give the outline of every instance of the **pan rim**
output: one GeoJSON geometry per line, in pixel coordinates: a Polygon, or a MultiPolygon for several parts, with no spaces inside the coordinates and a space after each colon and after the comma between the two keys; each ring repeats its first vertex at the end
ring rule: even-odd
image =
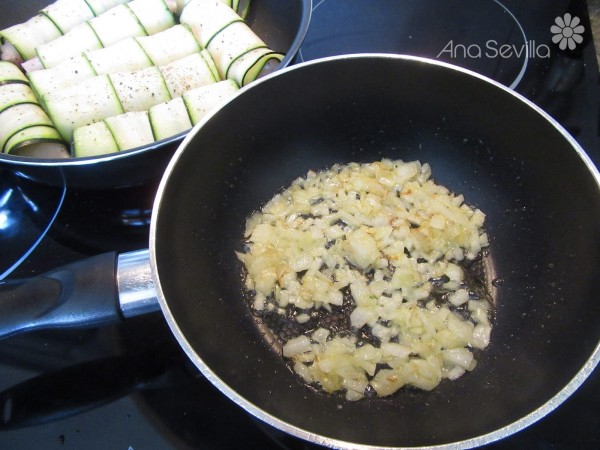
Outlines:
{"type": "MultiPolygon", "coordinates": [[[[160,307],[172,332],[187,356],[208,380],[232,401],[257,418],[274,427],[291,435],[319,445],[341,449],[427,448],[432,449],[469,448],[485,445],[512,435],[533,424],[553,411],[575,392],[585,381],[600,362],[600,341],[595,347],[588,359],[567,384],[539,407],[517,420],[498,429],[482,435],[458,441],[438,445],[417,447],[387,447],[358,444],[319,435],[288,423],[270,414],[244,398],[217,376],[195,351],[185,336],[172,313],[163,291],[158,270],[156,252],[156,229],[161,203],[172,173],[178,165],[178,161],[198,132],[219,111],[214,111],[206,116],[189,132],[172,157],[159,184],[152,211],[149,242],[151,267],[160,307]]],[[[238,97],[275,77],[284,76],[287,72],[300,70],[304,67],[340,60],[380,58],[410,61],[446,68],[476,78],[513,96],[537,113],[557,130],[583,161],[600,191],[600,172],[584,149],[566,129],[544,110],[522,95],[494,80],[470,70],[451,64],[424,57],[386,53],[357,53],[353,54],[331,56],[303,62],[290,66],[260,79],[248,86],[241,88],[229,101],[233,101],[238,97]]]]}

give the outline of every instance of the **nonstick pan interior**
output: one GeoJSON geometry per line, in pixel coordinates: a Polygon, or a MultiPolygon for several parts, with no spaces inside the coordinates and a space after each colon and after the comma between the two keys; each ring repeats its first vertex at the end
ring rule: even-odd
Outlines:
{"type": "Polygon", "coordinates": [[[533,422],[559,404],[591,372],[598,359],[600,297],[599,175],[577,144],[543,113],[502,87],[463,70],[417,58],[382,55],[357,55],[317,61],[296,66],[246,89],[191,134],[176,155],[159,190],[151,236],[151,249],[161,303],[167,319],[182,346],[199,369],[234,401],[272,425],[303,438],[333,446],[344,446],[348,443],[394,447],[427,446],[461,442],[472,446],[504,437],[533,422]],[[241,269],[234,252],[240,248],[246,218],[296,177],[342,162],[367,162],[385,158],[430,162],[435,180],[456,192],[487,214],[486,226],[491,242],[488,264],[495,283],[491,293],[498,307],[490,347],[479,356],[478,368],[453,382],[446,380],[432,392],[405,390],[390,398],[352,402],[314,392],[302,384],[262,337],[242,299],[241,269]]]}

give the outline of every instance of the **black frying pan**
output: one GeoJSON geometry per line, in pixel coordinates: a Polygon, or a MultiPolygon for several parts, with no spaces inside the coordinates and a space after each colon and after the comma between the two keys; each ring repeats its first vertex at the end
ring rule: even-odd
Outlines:
{"type": "MultiPolygon", "coordinates": [[[[90,189],[107,189],[139,185],[148,181],[159,179],[172,155],[187,133],[187,131],[148,145],[116,153],[91,157],[67,159],[47,159],[15,156],[0,153],[0,165],[27,178],[51,185],[90,189]]],[[[285,67],[290,64],[298,51],[308,29],[312,6],[312,0],[252,0],[247,22],[254,32],[262,38],[269,47],[286,54],[277,69],[285,67]]],[[[52,2],[51,0],[24,0],[17,2],[10,0],[0,0],[0,29],[25,21],[36,14],[39,10],[52,2]]]]}
{"type": "MultiPolygon", "coordinates": [[[[599,361],[600,271],[600,175],[578,144],[550,117],[509,89],[465,70],[420,58],[385,55],[355,55],[319,60],[286,69],[251,86],[196,128],[185,140],[168,167],[156,198],[150,236],[150,261],[160,306],[181,347],[205,376],[237,404],[264,421],[295,436],[334,447],[361,447],[475,446],[503,438],[538,420],[565,400],[587,377],[599,361]],[[487,230],[491,240],[488,262],[496,284],[492,292],[497,308],[491,346],[479,356],[478,368],[453,382],[445,381],[432,392],[401,391],[392,398],[349,402],[314,392],[304,386],[263,338],[242,299],[241,269],[234,252],[240,248],[245,219],[284,186],[308,171],[326,168],[337,162],[370,162],[385,157],[431,163],[435,180],[465,195],[466,201],[487,213],[487,230]]],[[[81,289],[81,299],[70,299],[69,303],[107,296],[94,288],[64,283],[75,274],[63,268],[45,280],[59,292],[81,289]]],[[[101,269],[88,270],[89,281],[103,286],[101,269]]],[[[1,332],[18,332],[9,318],[0,322],[1,332]]],[[[114,254],[102,258],[114,264],[114,254]]],[[[5,308],[0,317],[7,317],[11,308],[5,308]]],[[[36,327],[32,320],[24,327],[36,327]]]]}

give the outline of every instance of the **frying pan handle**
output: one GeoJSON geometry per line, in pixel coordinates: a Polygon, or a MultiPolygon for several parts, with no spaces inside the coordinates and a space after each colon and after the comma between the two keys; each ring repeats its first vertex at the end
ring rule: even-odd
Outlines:
{"type": "Polygon", "coordinates": [[[148,249],[118,254],[117,271],[117,277],[118,295],[121,312],[125,318],[141,315],[159,310],[159,306],[152,276],[149,253],[148,249]]]}
{"type": "Polygon", "coordinates": [[[147,297],[155,291],[152,284],[141,289],[141,282],[151,283],[149,262],[141,278],[139,274],[148,250],[119,255],[114,252],[94,256],[56,269],[37,277],[23,280],[10,280],[0,284],[0,339],[27,331],[40,329],[84,326],[91,327],[115,323],[126,317],[158,309],[158,303],[154,296],[154,304],[147,297]],[[120,291],[130,300],[123,312],[119,299],[120,291]],[[133,285],[129,282],[131,272],[139,275],[133,285]],[[124,273],[118,276],[117,272],[118,262],[122,264],[124,273]],[[133,289],[133,298],[127,294],[133,289]],[[117,278],[121,283],[117,287],[117,278]]]}

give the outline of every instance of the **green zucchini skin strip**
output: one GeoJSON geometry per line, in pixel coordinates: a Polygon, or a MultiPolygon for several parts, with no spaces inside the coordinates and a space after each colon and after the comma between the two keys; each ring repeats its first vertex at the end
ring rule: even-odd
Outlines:
{"type": "Polygon", "coordinates": [[[2,152],[7,152],[6,144],[14,135],[27,128],[38,125],[42,125],[53,126],[52,122],[43,109],[36,103],[20,103],[11,106],[0,113],[0,145],[2,152]]]}
{"type": "Polygon", "coordinates": [[[127,112],[114,117],[109,117],[99,122],[77,128],[73,134],[72,154],[76,157],[89,156],[126,150],[148,144],[150,128],[154,142],[167,138],[188,130],[211,110],[218,107],[229,99],[240,87],[232,80],[224,80],[195,88],[185,92],[182,96],[153,106],[146,112],[127,112]],[[128,114],[131,118],[134,113],[136,115],[133,123],[136,128],[131,132],[143,134],[145,140],[131,141],[122,134],[128,129],[115,127],[116,121],[127,124],[128,114]]]}
{"type": "Polygon", "coordinates": [[[189,25],[198,40],[210,53],[218,71],[220,79],[232,78],[241,86],[246,85],[262,75],[270,61],[282,60],[284,55],[280,52],[270,49],[250,28],[239,14],[231,6],[235,7],[246,16],[250,2],[245,0],[216,2],[209,0],[190,0],[183,9],[180,19],[182,23],[189,25]],[[237,68],[235,76],[231,74],[233,67],[248,54],[255,52],[263,48],[265,54],[261,53],[259,58],[243,70],[237,68]],[[264,55],[269,52],[270,58],[264,55]],[[208,23],[213,19],[215,23],[208,23]]]}
{"type": "Polygon", "coordinates": [[[13,83],[9,84],[0,85],[0,113],[13,106],[18,104],[29,103],[38,103],[37,97],[29,85],[22,83],[13,83]]]}
{"type": "Polygon", "coordinates": [[[189,130],[192,126],[187,109],[182,97],[181,96],[173,99],[168,102],[161,103],[154,106],[149,110],[149,116],[150,124],[152,128],[155,140],[157,141],[168,138],[182,132],[189,130]]]}
{"type": "Polygon", "coordinates": [[[185,57],[163,66],[152,66],[136,71],[94,76],[72,86],[45,94],[42,98],[44,104],[63,139],[71,141],[73,130],[77,127],[125,112],[147,110],[155,104],[167,101],[192,88],[216,82],[210,68],[202,54],[204,50],[185,57]]]}
{"type": "Polygon", "coordinates": [[[35,52],[45,68],[52,68],[70,57],[76,56],[83,52],[87,52],[106,47],[128,37],[147,36],[146,28],[154,34],[169,28],[175,24],[175,19],[163,0],[131,0],[131,2],[118,5],[89,20],[82,23],[58,38],[37,47],[35,52]],[[139,15],[145,18],[141,21],[134,11],[138,11],[139,15]],[[157,14],[158,20],[150,19],[153,14],[157,14]]]}
{"type": "Polygon", "coordinates": [[[124,7],[129,10],[129,11],[135,19],[137,24],[138,24],[142,31],[141,36],[146,36],[150,34],[139,19],[136,14],[131,8],[128,4],[124,4],[124,7]]]}
{"type": "Polygon", "coordinates": [[[178,24],[153,35],[135,38],[138,43],[146,53],[153,64],[158,66],[167,64],[194,53],[200,52],[203,49],[189,27],[183,24],[178,24]]]}
{"type": "Polygon", "coordinates": [[[54,25],[61,35],[62,35],[65,33],[57,23],[49,16],[42,11],[39,15],[44,17],[48,20],[54,25]]]}
{"type": "Polygon", "coordinates": [[[241,87],[244,83],[243,82],[246,72],[252,68],[256,64],[257,60],[261,58],[265,54],[273,54],[277,53],[264,46],[259,46],[261,47],[252,48],[244,52],[233,58],[227,67],[224,78],[233,78],[241,87]],[[239,65],[243,64],[247,60],[251,61],[248,69],[244,70],[244,75],[240,77],[232,73],[232,69],[234,69],[239,65]],[[256,53],[259,56],[253,57],[256,53]]]}
{"type": "MultiPolygon", "coordinates": [[[[89,62],[93,70],[95,75],[109,74],[124,71],[133,71],[142,69],[153,65],[147,54],[135,38],[129,37],[109,46],[82,54],[89,62]]],[[[58,68],[69,62],[58,64],[54,69],[58,68]]]]}
{"type": "MultiPolygon", "coordinates": [[[[24,22],[13,25],[0,31],[0,42],[4,43],[9,42],[21,56],[19,62],[27,60],[36,56],[35,48],[54,40],[86,20],[98,15],[119,4],[130,0],[98,0],[93,2],[85,0],[58,0],[43,9],[37,14],[24,22]],[[85,13],[90,10],[91,14],[85,13]],[[95,8],[91,5],[95,3],[95,8]],[[76,12],[78,10],[81,15],[76,12]]],[[[3,54],[2,59],[6,59],[3,54]]]]}
{"type": "MultiPolygon", "coordinates": [[[[219,0],[237,12],[242,18],[246,18],[252,0],[219,0]]],[[[183,10],[188,3],[190,3],[190,0],[175,0],[176,7],[174,12],[176,16],[180,16],[183,10]]]]}
{"type": "Polygon", "coordinates": [[[268,48],[266,44],[252,31],[244,21],[232,23],[227,27],[220,31],[206,48],[210,52],[222,78],[227,78],[227,74],[230,67],[233,62],[247,53],[260,48],[268,48]]]}
{"type": "Polygon", "coordinates": [[[123,112],[142,111],[149,109],[154,104],[170,100],[171,96],[166,82],[160,68],[156,66],[152,66],[133,72],[122,72],[108,75],[116,92],[116,94],[123,108],[123,112]]]}
{"type": "Polygon", "coordinates": [[[12,79],[8,80],[0,81],[0,86],[12,84],[20,84],[29,85],[29,83],[30,82],[21,80],[15,79],[12,79]]]}
{"type": "Polygon", "coordinates": [[[66,145],[59,134],[53,126],[41,125],[34,125],[17,132],[6,141],[4,152],[8,154],[18,155],[21,153],[26,153],[26,148],[38,144],[54,144],[59,145],[64,151],[64,156],[68,156],[66,145]]]}
{"type": "MultiPolygon", "coordinates": [[[[268,61],[279,60],[282,58],[282,54],[269,49],[262,43],[258,37],[256,43],[250,46],[246,45],[239,53],[226,60],[221,69],[217,68],[216,62],[207,48],[200,56],[204,59],[204,65],[209,71],[211,75],[211,82],[216,84],[230,75],[229,72],[234,65],[246,55],[258,49],[264,49],[265,53],[256,56],[256,60],[246,68],[238,83],[235,79],[237,87],[248,83],[255,79],[254,74],[259,74],[268,61]]],[[[239,0],[220,0],[223,4],[232,10],[234,14],[237,14],[239,18],[229,22],[223,25],[209,38],[208,43],[214,42],[214,39],[218,38],[221,33],[235,23],[241,23],[247,26],[237,11],[250,3],[249,1],[239,0]]],[[[171,14],[164,0],[148,0],[156,4],[160,3],[163,7],[163,10],[171,14]]],[[[144,34],[133,37],[137,38],[141,38],[146,36],[146,32],[145,25],[140,22],[136,15],[136,19],[144,34]]],[[[183,99],[183,94],[188,92],[188,90],[173,91],[180,96],[185,105],[187,103],[183,99]]],[[[39,14],[46,15],[60,30],[59,22],[54,18],[44,13],[39,14]]],[[[101,45],[100,49],[104,48],[104,43],[99,37],[98,31],[92,27],[93,30],[101,45]]],[[[123,100],[117,95],[123,113],[127,112],[123,107],[123,100]]],[[[183,0],[186,6],[192,3],[196,3],[196,0],[183,0]]],[[[64,133],[59,133],[59,141],[64,141],[66,138],[64,133]]],[[[115,93],[117,93],[113,81],[109,75],[109,80],[115,93]]],[[[91,1],[81,0],[89,6],[90,11],[92,10],[91,1]]],[[[40,140],[32,139],[24,142],[39,143],[40,140]]],[[[26,83],[31,81],[25,77],[25,80],[18,80],[19,83],[26,83]]],[[[199,42],[198,37],[193,33],[196,41],[200,47],[203,45],[199,42]]],[[[98,71],[89,63],[96,76],[98,76],[98,71]]],[[[164,87],[168,87],[163,74],[162,79],[164,87]]],[[[42,96],[42,99],[52,98],[52,96],[42,96]]],[[[132,0],[132,2],[141,2],[145,0],[132,0]]],[[[83,56],[90,62],[90,60],[85,53],[83,56]]],[[[140,46],[141,49],[145,52],[149,59],[148,53],[140,46]]],[[[93,52],[93,50],[88,50],[87,53],[93,52]]],[[[0,78],[0,87],[3,82],[0,78]]],[[[126,7],[131,10],[130,5],[126,7]]],[[[12,82],[17,80],[6,81],[7,82],[12,82]]],[[[119,4],[125,3],[122,0],[119,4]]],[[[171,92],[168,97],[172,97],[171,92]]],[[[47,142],[53,142],[51,139],[47,142]]],[[[170,18],[173,19],[172,13],[170,18]]],[[[183,25],[188,27],[188,24],[183,25]]],[[[190,91],[196,88],[191,88],[190,91]]],[[[162,99],[159,94],[159,99],[162,99]]],[[[107,119],[100,119],[103,121],[107,119]]],[[[15,100],[17,103],[19,100],[15,100]]],[[[146,105],[141,105],[141,107],[146,105]]]]}
{"type": "MultiPolygon", "coordinates": [[[[35,56],[37,47],[58,38],[62,34],[52,21],[42,14],[38,14],[25,22],[17,24],[0,31],[0,36],[4,45],[7,42],[11,44],[18,53],[20,57],[18,62],[22,62],[35,56]]],[[[1,59],[6,59],[3,51],[1,59]]]]}
{"type": "Polygon", "coordinates": [[[272,61],[276,61],[278,65],[283,60],[285,55],[277,52],[275,52],[268,54],[264,55],[252,68],[249,68],[245,75],[241,84],[243,87],[260,77],[272,72],[272,71],[265,72],[264,70],[268,63],[272,61]]]}
{"type": "Polygon", "coordinates": [[[61,32],[63,34],[67,32],[82,22],[89,20],[95,16],[95,15],[85,0],[60,0],[48,5],[39,12],[49,18],[61,32]]]}
{"type": "Polygon", "coordinates": [[[91,9],[95,16],[97,16],[114,7],[120,4],[126,3],[131,0],[84,0],[87,5],[91,9]]]}
{"type": "Polygon", "coordinates": [[[273,71],[278,66],[273,66],[271,70],[265,71],[269,62],[274,62],[278,65],[283,60],[284,56],[282,53],[275,52],[266,48],[260,48],[248,52],[237,59],[230,65],[227,77],[236,81],[240,86],[244,86],[256,80],[257,78],[273,71]]]}
{"type": "Polygon", "coordinates": [[[57,129],[65,141],[70,142],[72,137],[73,130],[79,126],[101,120],[106,117],[124,112],[123,108],[109,75],[100,75],[62,90],[46,94],[43,99],[45,106],[57,129]]]}
{"type": "MultiPolygon", "coordinates": [[[[20,79],[12,83],[0,84],[0,151],[13,154],[16,150],[44,142],[59,144],[64,147],[64,143],[46,112],[40,105],[38,99],[31,86],[20,79]]],[[[13,78],[18,68],[11,63],[1,62],[0,67],[4,78],[13,78]]]]}
{"type": "Polygon", "coordinates": [[[244,20],[224,2],[217,2],[209,0],[190,0],[185,6],[180,16],[180,22],[189,26],[201,45],[206,48],[212,39],[221,31],[232,23],[244,20]]]}
{"type": "MultiPolygon", "coordinates": [[[[96,75],[111,74],[118,72],[130,72],[153,66],[165,65],[196,52],[200,52],[200,46],[190,29],[184,25],[176,25],[154,35],[126,38],[110,46],[94,50],[71,58],[51,68],[29,72],[27,76],[37,95],[41,98],[48,92],[62,89],[90,78],[96,75]],[[165,51],[171,46],[177,47],[171,52],[165,51]]],[[[21,72],[15,65],[16,70],[23,76],[21,72]]]]}
{"type": "Polygon", "coordinates": [[[81,24],[60,37],[36,48],[37,55],[44,68],[51,68],[70,57],[76,56],[83,52],[98,49],[102,47],[102,43],[94,30],[89,21],[81,24]]]}
{"type": "Polygon", "coordinates": [[[125,113],[120,115],[106,118],[104,121],[111,132],[120,151],[143,146],[155,142],[153,131],[149,119],[148,111],[135,111],[125,113]]]}
{"type": "Polygon", "coordinates": [[[248,15],[249,9],[251,4],[251,0],[239,0],[238,6],[236,10],[239,15],[244,19],[246,19],[248,15]]]}
{"type": "Polygon", "coordinates": [[[73,134],[73,139],[71,149],[71,155],[74,157],[86,157],[102,155],[119,151],[117,143],[111,131],[105,121],[100,121],[91,124],[76,128],[73,134]]]}
{"type": "Polygon", "coordinates": [[[205,50],[201,52],[192,54],[161,67],[160,69],[172,99],[178,97],[186,91],[197,87],[216,82],[214,75],[209,65],[207,64],[206,59],[202,54],[205,50]]]}
{"type": "Polygon", "coordinates": [[[27,74],[30,84],[44,107],[44,98],[46,94],[60,90],[76,84],[97,75],[89,60],[84,53],[79,58],[75,57],[67,61],[52,68],[34,71],[27,74]]]}
{"type": "Polygon", "coordinates": [[[29,81],[25,74],[21,71],[17,65],[12,62],[8,61],[0,61],[0,85],[4,84],[19,83],[29,84],[29,81]]]}
{"type": "Polygon", "coordinates": [[[221,81],[222,79],[220,75],[217,67],[209,51],[205,49],[204,50],[200,52],[201,56],[204,58],[207,65],[212,74],[215,81],[221,81]]]}
{"type": "MultiPolygon", "coordinates": [[[[148,34],[127,2],[117,6],[87,22],[97,35],[102,47],[108,46],[126,37],[147,35],[148,34]]],[[[133,1],[138,2],[141,0],[134,0],[133,1]]]]}
{"type": "Polygon", "coordinates": [[[195,125],[211,110],[221,105],[231,97],[240,88],[234,80],[224,80],[213,84],[196,88],[184,93],[182,97],[193,125],[195,125]]]}
{"type": "Polygon", "coordinates": [[[236,23],[244,23],[243,19],[239,18],[239,19],[232,20],[223,25],[222,28],[218,29],[212,36],[205,41],[204,48],[208,48],[211,43],[219,34],[232,25],[236,23]]]}
{"type": "Polygon", "coordinates": [[[146,0],[142,3],[135,2],[135,0],[125,4],[133,13],[140,24],[145,31],[147,35],[152,35],[176,25],[175,17],[168,7],[164,0],[146,0]]]}

